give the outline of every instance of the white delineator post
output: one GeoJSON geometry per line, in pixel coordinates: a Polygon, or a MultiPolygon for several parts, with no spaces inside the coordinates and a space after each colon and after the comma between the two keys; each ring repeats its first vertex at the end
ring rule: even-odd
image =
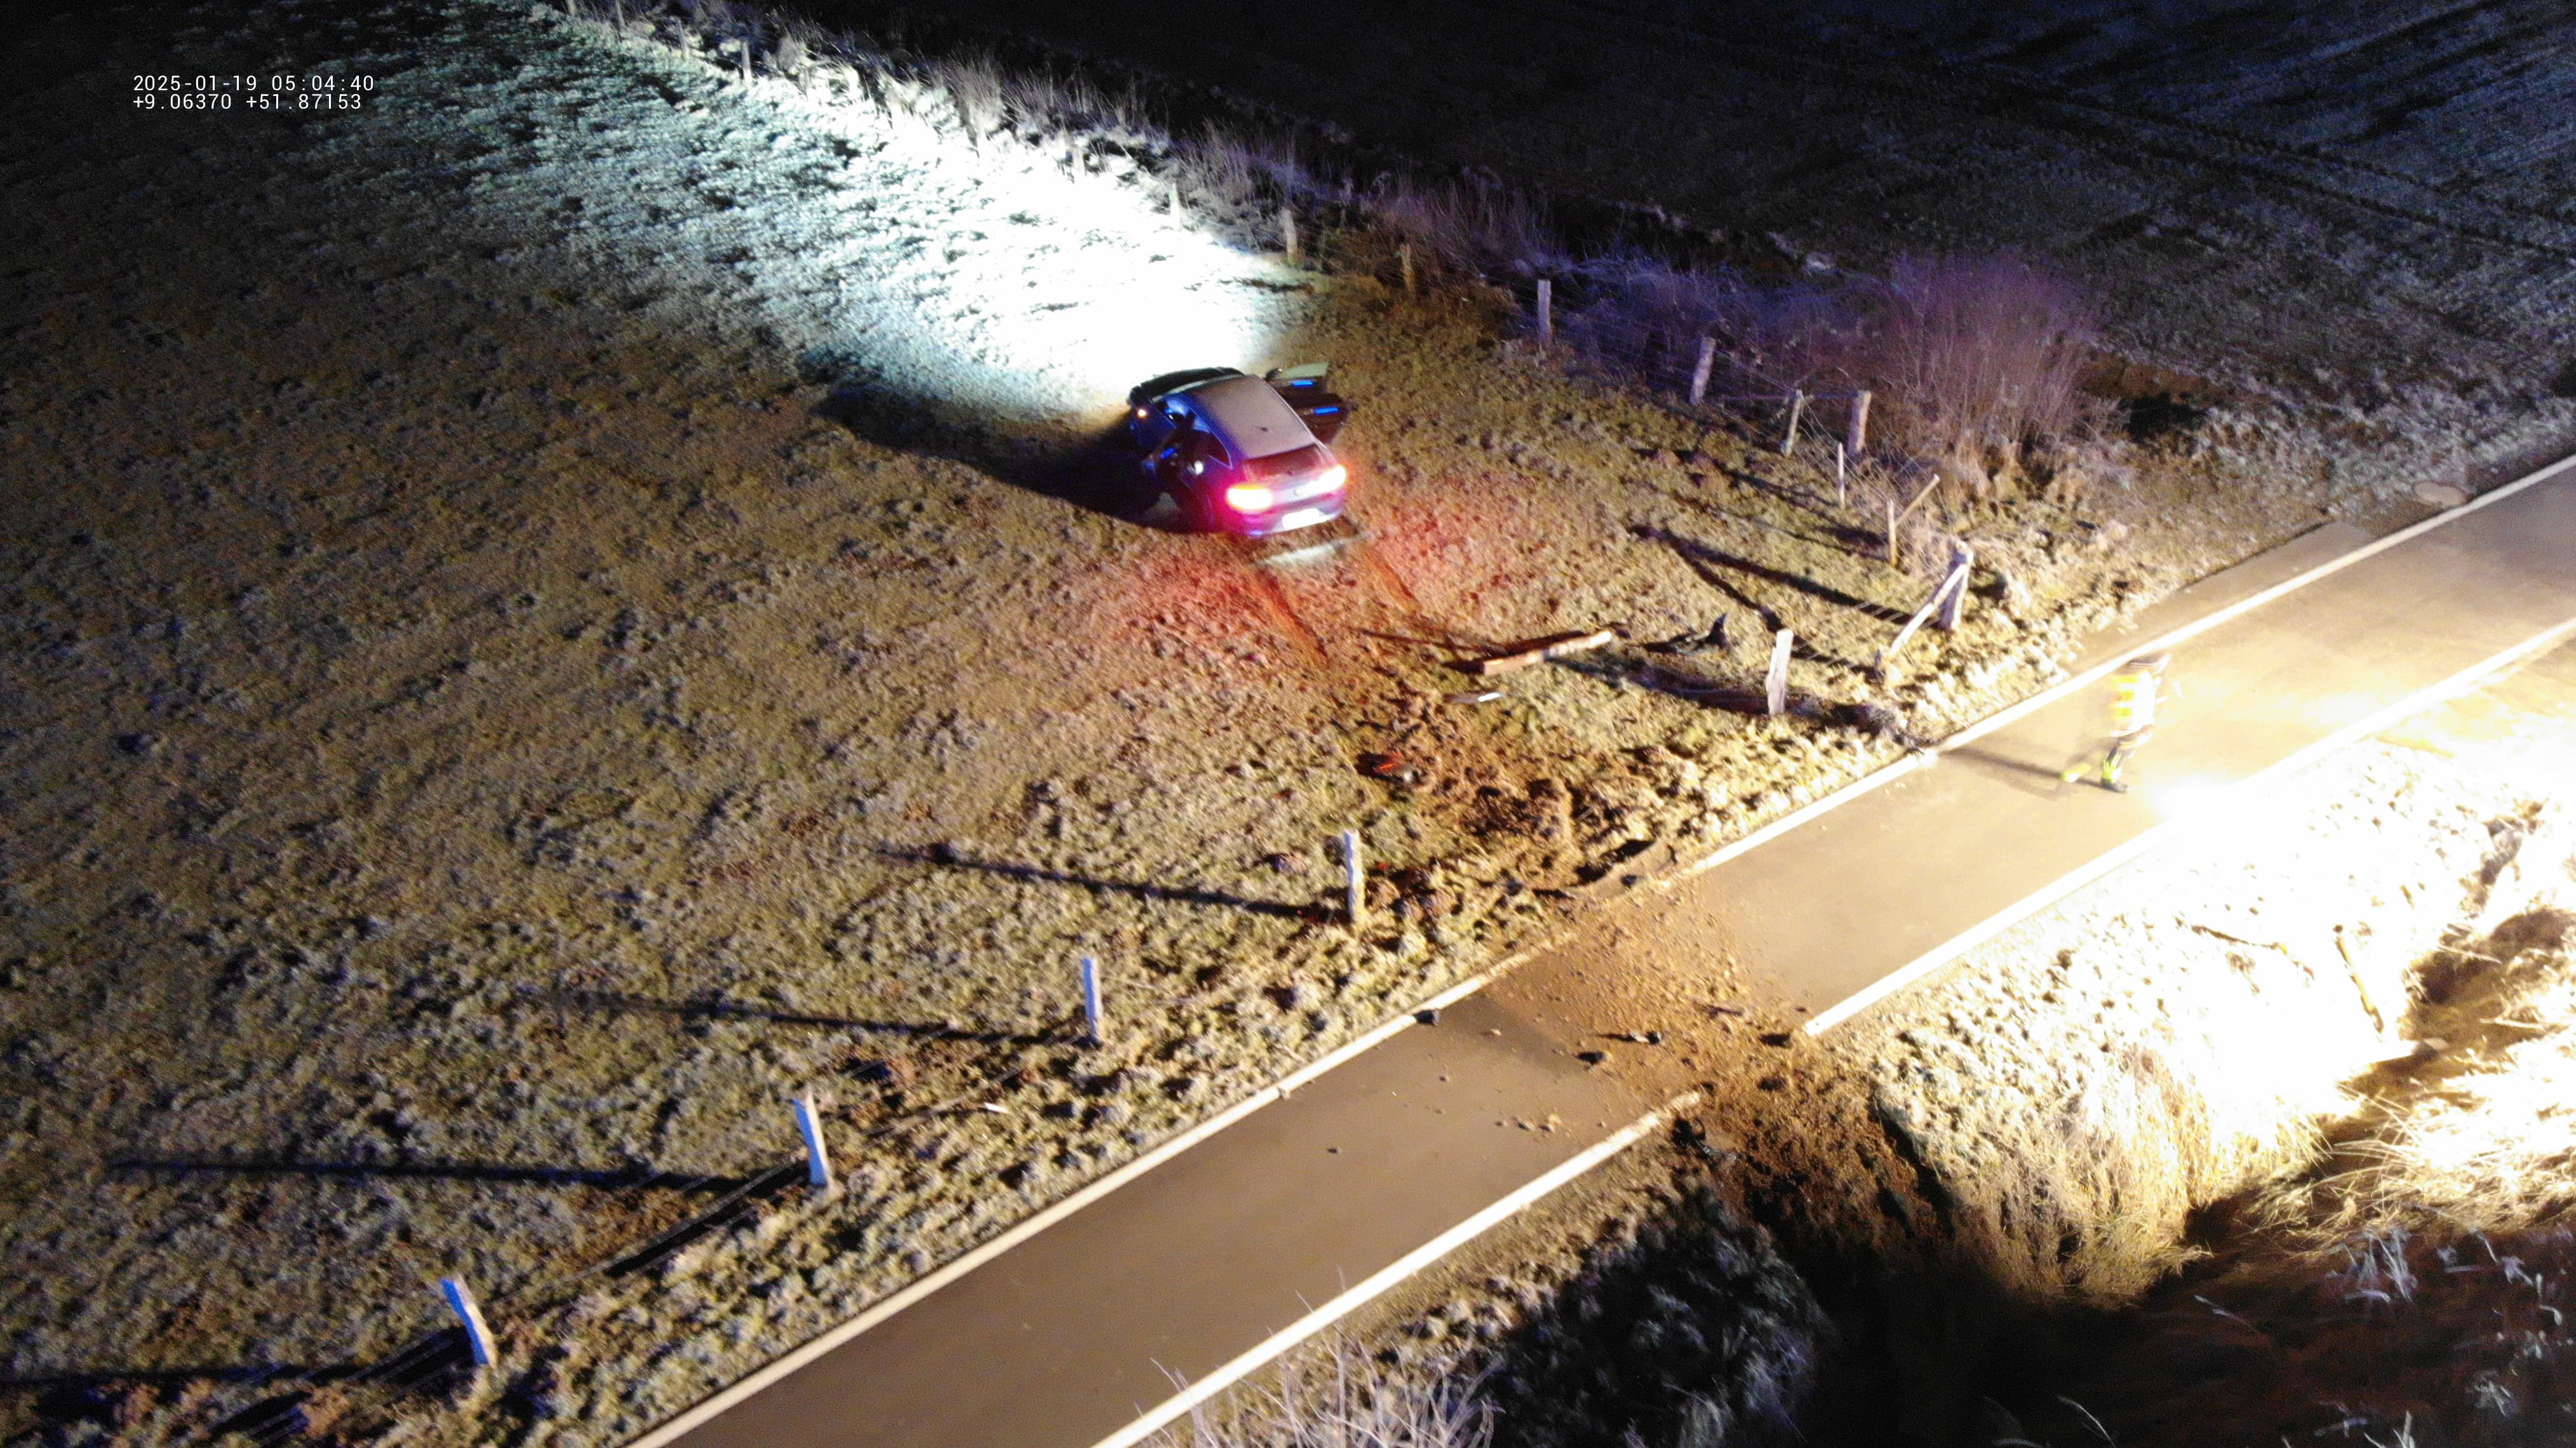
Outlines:
{"type": "Polygon", "coordinates": [[[1773,652],[1766,676],[1765,689],[1766,713],[1775,717],[1785,712],[1788,669],[1793,645],[1793,631],[1784,627],[1776,631],[1773,652]]]}
{"type": "Polygon", "coordinates": [[[1542,347],[1553,346],[1552,294],[1552,279],[1541,278],[1536,281],[1536,317],[1539,342],[1542,347]]]}
{"type": "Polygon", "coordinates": [[[1355,829],[1345,829],[1340,838],[1346,873],[1346,919],[1351,928],[1356,930],[1363,924],[1365,908],[1361,834],[1355,829]]]}
{"type": "Polygon", "coordinates": [[[460,1278],[447,1277],[440,1280],[441,1290],[448,1304],[460,1321],[466,1334],[473,1362],[478,1368],[491,1366],[496,1359],[489,1329],[470,1291],[460,1278]]]}
{"type": "Polygon", "coordinates": [[[1807,397],[1801,388],[1793,391],[1791,408],[1781,450],[1783,456],[1794,456],[1794,450],[1807,397]]]}
{"type": "Polygon", "coordinates": [[[1848,501],[1847,476],[1847,446],[1838,440],[1836,444],[1835,461],[1836,497],[1837,506],[1845,506],[1848,501]]]}
{"type": "Polygon", "coordinates": [[[1177,225],[1183,221],[1183,213],[1180,182],[1175,178],[1169,182],[1169,200],[1168,213],[1172,222],[1177,225]]]}
{"type": "Polygon", "coordinates": [[[1084,955],[1080,961],[1080,982],[1086,1026],[1086,1038],[1089,1044],[1096,1046],[1102,1043],[1102,1021],[1103,1011],[1096,958],[1084,955]]]}
{"type": "Polygon", "coordinates": [[[1702,405],[1712,375],[1716,344],[1714,336],[1703,336],[1700,340],[1700,345],[1690,385],[1689,404],[1695,407],[1702,405]]]}
{"type": "Polygon", "coordinates": [[[1869,416],[1872,393],[1865,389],[1855,393],[1852,399],[1846,442],[1850,452],[1856,456],[1866,451],[1867,426],[1869,416]]]}
{"type": "Polygon", "coordinates": [[[809,1187],[818,1193],[829,1192],[833,1186],[827,1148],[821,1130],[818,1112],[810,1095],[800,1095],[792,1099],[794,1111],[807,1154],[809,1187]]]}

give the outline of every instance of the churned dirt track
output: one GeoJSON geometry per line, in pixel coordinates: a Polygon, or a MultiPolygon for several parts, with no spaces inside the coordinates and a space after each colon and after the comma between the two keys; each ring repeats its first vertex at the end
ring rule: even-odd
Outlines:
{"type": "MultiPolygon", "coordinates": [[[[1350,437],[1371,543],[1302,572],[1106,513],[1042,464],[1082,430],[1043,408],[1134,380],[1013,362],[983,301],[910,292],[925,272],[865,265],[880,250],[1023,284],[1065,238],[949,206],[971,183],[1000,201],[1053,168],[962,137],[929,99],[818,120],[800,96],[498,9],[316,5],[235,13],[128,12],[112,54],[37,33],[27,53],[95,55],[10,122],[5,693],[7,1177],[13,1425],[68,1410],[175,1437],[410,1343],[442,1320],[426,1281],[451,1270],[480,1283],[519,1353],[574,1342],[600,1364],[474,1398],[449,1427],[469,1438],[506,1419],[607,1438],[631,1429],[1521,937],[1657,837],[1721,838],[1883,760],[1896,745],[1825,718],[1751,721],[1723,701],[1760,675],[1752,650],[1683,660],[1634,648],[1518,677],[1496,705],[1451,704],[1455,649],[1607,623],[1646,643],[1777,612],[1812,642],[1798,685],[1828,707],[1869,699],[1930,732],[2038,679],[2088,624],[2346,507],[2377,519],[2410,505],[2240,447],[2142,453],[2138,488],[2070,511],[2033,503],[1956,519],[2027,591],[1921,650],[1887,691],[1856,670],[1924,586],[1870,561],[1813,502],[1816,479],[1734,436],[1499,349],[1500,302],[1482,293],[1425,298],[1233,253],[1178,264],[1242,332],[1244,364],[1330,358],[1365,411],[1350,437]],[[849,1189],[841,1202],[637,1262],[632,1251],[753,1185],[794,1147],[781,1100],[797,1088],[831,1096],[849,1189]],[[321,119],[136,113],[131,77],[275,65],[379,76],[376,105],[321,119]],[[1317,919],[1333,830],[1368,830],[1384,927],[1358,943],[1317,919]],[[814,371],[847,311],[894,335],[857,403],[814,371]],[[1070,958],[1089,949],[1110,962],[1115,1030],[1099,1052],[1071,1043],[1070,958]],[[1422,771],[1396,788],[1354,767],[1383,751],[1422,771]]],[[[1147,178],[1105,177],[1102,228],[1153,225],[1147,178]]]]}

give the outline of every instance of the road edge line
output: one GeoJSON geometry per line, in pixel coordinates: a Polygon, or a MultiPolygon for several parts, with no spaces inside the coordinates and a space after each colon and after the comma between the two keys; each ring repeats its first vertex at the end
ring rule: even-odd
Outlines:
{"type": "Polygon", "coordinates": [[[1230,1386],[1436,1263],[1444,1256],[1614,1156],[1656,1129],[1665,1119],[1697,1102],[1698,1091],[1683,1093],[1475,1213],[1203,1377],[1187,1385],[1097,1443],[1092,1448],[1130,1448],[1230,1386]]]}
{"type": "Polygon", "coordinates": [[[2128,657],[2171,648],[2315,582],[2549,480],[2576,465],[2574,453],[2489,492],[2341,554],[2199,618],[2123,650],[2121,656],[2070,675],[2044,689],[1970,723],[1958,731],[1843,786],[1832,793],[1763,826],[1656,882],[1663,890],[1726,863],[1789,830],[1938,761],[1940,757],[2095,684],[2117,670],[2128,657]]]}
{"type": "Polygon", "coordinates": [[[1418,1023],[1419,1012],[1438,1010],[1475,993],[1546,946],[1543,942],[1449,987],[1412,1010],[1396,1016],[1170,1138],[913,1281],[628,1442],[627,1448],[662,1448],[956,1280],[1194,1146],[1418,1023]]]}
{"type": "MultiPolygon", "coordinates": [[[[1416,1024],[1418,1013],[1441,1009],[1476,993],[1564,938],[1561,930],[1375,1026],[1351,1041],[1173,1137],[926,1274],[628,1442],[625,1448],[665,1448],[677,1439],[1087,1205],[1416,1024]]],[[[2116,660],[2074,675],[1779,818],[1654,882],[1659,892],[1721,865],[1858,797],[1935,763],[1940,756],[2100,680],[2119,665],[2116,660]]],[[[2489,492],[2328,561],[2134,648],[2134,653],[2172,646],[2317,580],[2549,480],[2576,465],[2574,453],[2489,492]]],[[[1815,1036],[1955,957],[1920,958],[1878,984],[1897,983],[1857,1005],[1845,1001],[1801,1028],[1815,1036]]],[[[2250,785],[2272,771],[2267,769],[2243,782],[2250,785]]]]}
{"type": "MultiPolygon", "coordinates": [[[[1811,1018],[1801,1029],[1810,1036],[1818,1036],[1915,984],[1935,971],[2160,845],[2171,834],[2200,823],[2187,816],[2163,821],[1965,931],[1811,1018]]],[[[2366,738],[2450,698],[2469,692],[2489,677],[2576,636],[2576,618],[2571,618],[2464,670],[2417,691],[2327,735],[2258,770],[2229,788],[2237,799],[2342,748],[2366,738]]]]}

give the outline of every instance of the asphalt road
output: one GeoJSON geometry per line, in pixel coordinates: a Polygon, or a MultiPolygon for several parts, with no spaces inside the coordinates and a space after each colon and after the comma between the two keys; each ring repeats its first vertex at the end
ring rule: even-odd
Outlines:
{"type": "MultiPolygon", "coordinates": [[[[1089,1448],[1168,1396],[1175,1378],[1198,1379],[1651,1108],[1650,1092],[1576,1060],[1580,1026],[1550,1015],[1572,976],[1619,965],[1595,944],[1542,955],[1427,1026],[1402,1031],[1282,1101],[1260,1109],[677,1437],[688,1448],[934,1445],[1089,1448]]],[[[2061,787],[2057,774],[2103,727],[2099,691],[2077,692],[1669,888],[1683,908],[1637,912],[1636,928],[1692,931],[1686,949],[1721,946],[1814,1019],[1909,971],[2128,849],[2167,818],[2537,636],[2576,621],[2576,470],[2476,510],[2211,627],[2178,650],[2160,734],[2135,765],[2135,794],[2061,787]],[[1866,882],[1870,909],[1847,909],[1853,880],[1866,882]]],[[[2099,651],[2113,659],[2144,638],[2208,615],[2356,542],[2348,531],[2321,534],[2179,596],[2099,651]]]]}

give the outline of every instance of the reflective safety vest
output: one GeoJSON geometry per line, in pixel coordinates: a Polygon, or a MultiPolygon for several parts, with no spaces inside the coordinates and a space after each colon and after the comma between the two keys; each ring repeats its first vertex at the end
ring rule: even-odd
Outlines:
{"type": "Polygon", "coordinates": [[[2139,731],[2154,725],[2159,679],[2155,673],[2141,670],[2119,675],[2114,680],[2113,733],[2124,735],[2139,731]]]}

